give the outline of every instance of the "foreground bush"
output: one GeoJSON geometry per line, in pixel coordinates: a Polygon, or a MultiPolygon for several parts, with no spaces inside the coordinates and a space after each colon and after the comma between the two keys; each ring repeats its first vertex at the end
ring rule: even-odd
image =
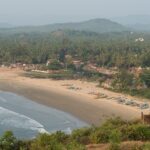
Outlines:
{"type": "Polygon", "coordinates": [[[139,150],[149,150],[150,146],[149,141],[150,143],[150,126],[142,124],[140,121],[128,122],[124,121],[119,118],[115,118],[117,119],[110,119],[103,124],[103,125],[99,127],[95,127],[93,126],[89,128],[85,128],[74,130],[71,135],[68,135],[60,131],[52,134],[39,134],[35,139],[27,141],[21,140],[17,140],[14,136],[12,132],[8,131],[0,138],[0,150],[84,150],[86,149],[86,145],[93,144],[103,144],[101,143],[108,144],[109,142],[109,149],[114,150],[124,149],[125,146],[121,144],[122,142],[127,141],[141,141],[142,143],[143,144],[133,144],[129,142],[126,146],[126,150],[134,149],[139,150]]]}

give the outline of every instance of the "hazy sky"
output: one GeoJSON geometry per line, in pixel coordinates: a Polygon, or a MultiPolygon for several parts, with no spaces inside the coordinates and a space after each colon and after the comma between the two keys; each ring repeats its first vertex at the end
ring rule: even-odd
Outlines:
{"type": "Polygon", "coordinates": [[[131,15],[140,14],[145,14],[150,15],[150,0],[0,0],[0,22],[6,22],[12,24],[18,25],[41,24],[48,24],[56,22],[60,22],[77,21],[85,20],[93,18],[109,18],[114,17],[131,15]]]}

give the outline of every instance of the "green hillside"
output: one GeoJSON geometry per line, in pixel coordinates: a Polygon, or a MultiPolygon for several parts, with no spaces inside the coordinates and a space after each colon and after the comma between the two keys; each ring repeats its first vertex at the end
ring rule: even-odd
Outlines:
{"type": "Polygon", "coordinates": [[[116,32],[118,32],[127,31],[128,29],[120,24],[111,21],[106,19],[93,19],[88,21],[76,23],[69,23],[55,24],[40,26],[34,26],[20,27],[2,30],[0,30],[0,32],[13,32],[11,33],[18,32],[50,32],[55,31],[60,29],[63,30],[69,30],[86,31],[101,33],[116,32]]]}

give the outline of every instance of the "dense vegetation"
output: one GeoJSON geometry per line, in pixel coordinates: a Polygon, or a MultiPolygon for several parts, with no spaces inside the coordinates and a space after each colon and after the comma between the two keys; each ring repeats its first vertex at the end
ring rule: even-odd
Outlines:
{"type": "Polygon", "coordinates": [[[112,86],[113,90],[120,92],[125,92],[130,94],[134,96],[134,95],[143,97],[148,98],[150,99],[150,70],[146,70],[142,71],[143,72],[139,74],[139,75],[131,73],[130,72],[123,69],[124,70],[122,70],[113,77],[112,82],[112,86]]]}
{"type": "MultiPolygon", "coordinates": [[[[3,150],[86,150],[86,145],[93,144],[105,144],[110,143],[109,147],[107,148],[110,149],[119,150],[122,142],[125,141],[142,141],[146,143],[141,145],[142,146],[138,146],[135,144],[132,148],[132,149],[141,150],[148,150],[150,147],[150,126],[142,124],[140,121],[127,122],[122,120],[118,118],[114,119],[111,119],[104,123],[102,126],[98,127],[94,127],[78,129],[73,131],[71,135],[68,135],[64,133],[59,131],[55,133],[49,135],[47,134],[42,134],[38,135],[35,139],[31,140],[20,140],[16,139],[12,133],[13,132],[7,131],[0,139],[0,149],[3,150]]],[[[128,145],[127,145],[123,148],[127,150],[128,150],[128,145]]]]}
{"type": "Polygon", "coordinates": [[[52,58],[55,59],[60,59],[63,63],[64,59],[64,55],[71,55],[73,59],[78,59],[86,63],[88,62],[95,63],[99,66],[114,67],[112,66],[121,67],[130,67],[137,66],[135,67],[141,66],[146,67],[150,66],[150,34],[137,34],[139,33],[131,34],[130,32],[112,33],[99,34],[91,32],[77,31],[66,30],[66,31],[59,30],[59,31],[44,33],[18,33],[14,34],[10,33],[0,34],[0,62],[2,63],[6,62],[7,63],[23,62],[24,63],[46,63],[47,60],[52,58]],[[135,42],[135,39],[140,37],[144,37],[145,41],[143,42],[135,42]]]}

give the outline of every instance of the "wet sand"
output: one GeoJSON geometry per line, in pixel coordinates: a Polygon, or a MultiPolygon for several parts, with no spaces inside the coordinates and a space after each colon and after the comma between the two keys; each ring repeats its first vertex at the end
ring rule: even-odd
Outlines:
{"type": "Polygon", "coordinates": [[[46,79],[33,79],[21,76],[23,72],[19,70],[0,69],[0,90],[2,90],[15,93],[23,96],[29,98],[29,99],[45,105],[51,107],[55,108],[68,113],[90,124],[94,124],[96,125],[101,123],[106,120],[106,119],[111,117],[118,116],[122,118],[127,120],[140,118],[140,113],[142,112],[136,108],[118,104],[118,103],[111,101],[105,98],[100,99],[96,99],[93,95],[88,94],[89,91],[99,91],[104,93],[112,97],[116,97],[122,95],[117,93],[112,92],[99,88],[96,87],[95,83],[91,83],[79,81],[72,81],[74,80],[66,81],[57,81],[46,79]],[[81,90],[72,90],[68,89],[63,85],[65,84],[73,84],[76,86],[81,88],[81,90]]]}

